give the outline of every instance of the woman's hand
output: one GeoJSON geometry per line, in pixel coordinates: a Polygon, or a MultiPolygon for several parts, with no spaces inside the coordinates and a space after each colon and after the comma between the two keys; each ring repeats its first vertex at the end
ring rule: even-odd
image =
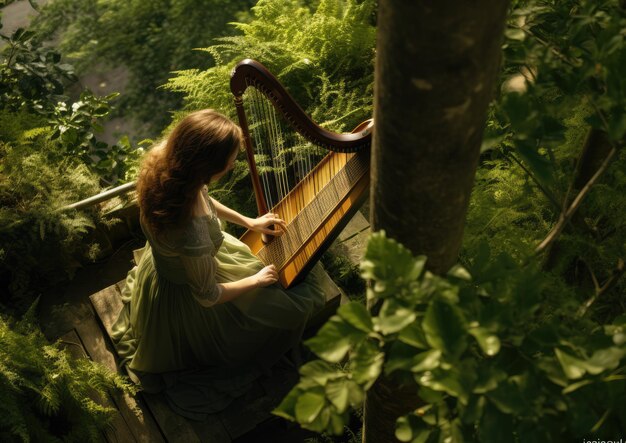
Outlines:
{"type": "Polygon", "coordinates": [[[285,231],[287,227],[286,222],[280,218],[279,218],[278,214],[268,213],[264,215],[255,219],[250,219],[249,224],[249,229],[258,232],[265,234],[274,236],[278,236],[282,235],[285,231]]]}
{"type": "Polygon", "coordinates": [[[260,270],[255,276],[256,287],[265,287],[270,285],[274,283],[278,280],[278,273],[276,269],[275,265],[269,265],[260,270]]]}

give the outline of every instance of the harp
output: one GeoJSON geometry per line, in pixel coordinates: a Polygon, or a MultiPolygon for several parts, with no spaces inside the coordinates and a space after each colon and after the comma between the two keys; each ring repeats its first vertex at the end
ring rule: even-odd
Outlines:
{"type": "Polygon", "coordinates": [[[360,124],[351,134],[340,134],[327,131],[312,121],[278,81],[264,66],[253,60],[245,59],[233,69],[230,83],[240,125],[243,131],[247,158],[259,215],[269,212],[277,213],[288,225],[284,235],[270,238],[249,230],[240,238],[263,263],[277,265],[279,281],[286,289],[302,279],[344,227],[365,200],[369,186],[369,159],[373,122],[369,120],[360,124]]]}

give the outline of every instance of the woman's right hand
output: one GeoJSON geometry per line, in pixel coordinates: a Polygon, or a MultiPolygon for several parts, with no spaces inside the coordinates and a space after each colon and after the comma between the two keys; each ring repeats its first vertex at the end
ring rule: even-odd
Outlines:
{"type": "Polygon", "coordinates": [[[256,287],[266,287],[274,283],[278,280],[278,273],[276,268],[274,264],[266,266],[262,269],[255,275],[256,287]]]}

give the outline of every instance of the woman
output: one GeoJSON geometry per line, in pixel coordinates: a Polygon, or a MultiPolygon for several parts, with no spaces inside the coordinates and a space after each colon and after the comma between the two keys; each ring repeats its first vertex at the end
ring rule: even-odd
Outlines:
{"type": "Polygon", "coordinates": [[[280,235],[286,224],[273,213],[254,219],[244,216],[212,199],[207,193],[205,184],[219,179],[233,167],[242,139],[241,129],[222,115],[212,110],[204,110],[190,114],[181,121],[162,145],[151,150],[144,161],[137,186],[141,226],[148,240],[137,266],[129,273],[123,295],[125,305],[113,329],[113,340],[119,355],[134,379],[138,379],[147,391],[164,391],[172,407],[182,415],[198,419],[224,408],[236,397],[245,392],[259,375],[265,373],[291,348],[299,343],[306,321],[324,304],[324,296],[313,272],[304,282],[287,291],[275,284],[278,276],[274,266],[263,266],[246,245],[220,229],[219,218],[268,234],[280,235]]]}

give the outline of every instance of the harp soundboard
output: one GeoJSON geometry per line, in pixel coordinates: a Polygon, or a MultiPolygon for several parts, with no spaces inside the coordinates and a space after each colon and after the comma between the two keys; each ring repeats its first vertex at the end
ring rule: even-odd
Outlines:
{"type": "Polygon", "coordinates": [[[264,66],[253,60],[247,59],[236,65],[231,77],[231,85],[240,125],[243,131],[247,158],[259,215],[271,212],[278,214],[287,224],[286,233],[270,239],[257,232],[248,231],[240,238],[263,263],[277,265],[280,283],[287,289],[302,278],[339,234],[366,198],[369,187],[369,157],[373,124],[371,120],[362,123],[350,134],[340,134],[327,131],[312,121],[278,81],[264,66]]]}

